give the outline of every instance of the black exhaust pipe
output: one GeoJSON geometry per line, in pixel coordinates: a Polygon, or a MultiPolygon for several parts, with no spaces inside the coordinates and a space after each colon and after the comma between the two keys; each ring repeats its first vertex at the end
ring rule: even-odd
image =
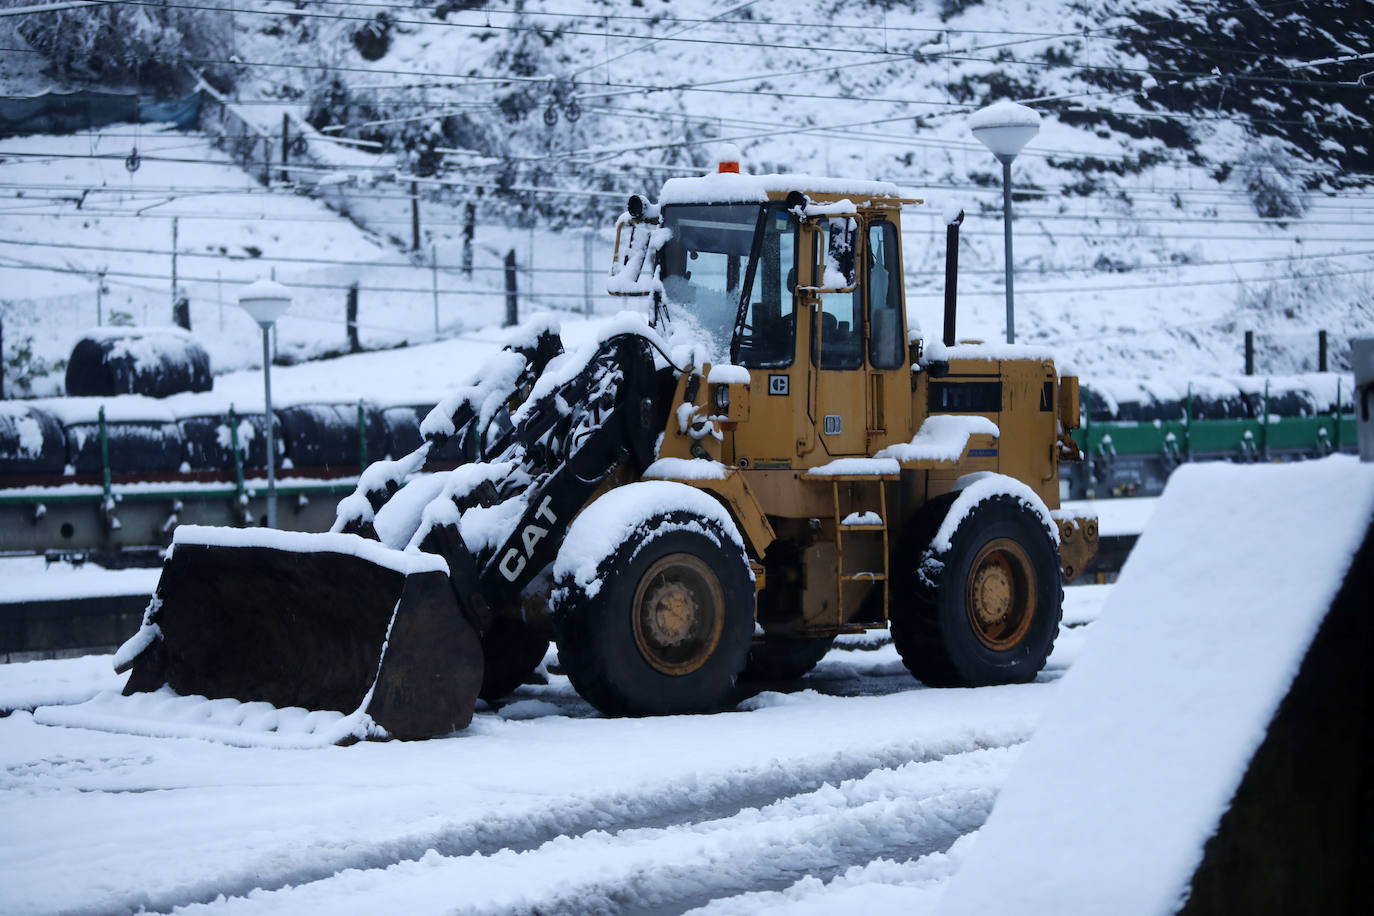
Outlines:
{"type": "Polygon", "coordinates": [[[956,217],[947,224],[946,274],[944,312],[944,326],[943,341],[946,347],[955,345],[956,329],[958,254],[959,228],[965,215],[961,208],[956,217]]]}

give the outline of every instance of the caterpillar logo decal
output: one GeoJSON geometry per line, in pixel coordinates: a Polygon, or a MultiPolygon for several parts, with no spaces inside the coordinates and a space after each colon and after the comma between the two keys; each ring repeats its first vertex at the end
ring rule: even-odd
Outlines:
{"type": "MultiPolygon", "coordinates": [[[[523,544],[523,555],[518,547],[512,547],[507,550],[499,565],[500,572],[507,581],[514,582],[526,565],[527,559],[532,557],[536,545],[548,535],[550,529],[532,523],[524,526],[521,532],[521,540],[523,544]]],[[[558,521],[551,509],[552,496],[546,496],[535,512],[534,518],[547,520],[552,525],[558,521]]]]}

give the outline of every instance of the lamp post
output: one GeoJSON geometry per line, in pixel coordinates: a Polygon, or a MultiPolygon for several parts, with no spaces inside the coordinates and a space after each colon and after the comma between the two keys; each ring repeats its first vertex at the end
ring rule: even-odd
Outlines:
{"type": "Polygon", "coordinates": [[[275,441],[271,394],[270,369],[270,333],[275,322],[290,308],[291,298],[289,289],[273,280],[261,279],[244,288],[239,294],[238,303],[260,326],[262,333],[268,486],[267,499],[267,527],[276,529],[277,525],[277,510],[275,468],[275,441]]]}
{"type": "Polygon", "coordinates": [[[1040,115],[1032,109],[1009,101],[1000,101],[975,112],[968,122],[974,136],[994,154],[1003,165],[1003,191],[1007,343],[1015,343],[1013,275],[1011,195],[1011,163],[1028,141],[1039,131],[1040,115]]]}

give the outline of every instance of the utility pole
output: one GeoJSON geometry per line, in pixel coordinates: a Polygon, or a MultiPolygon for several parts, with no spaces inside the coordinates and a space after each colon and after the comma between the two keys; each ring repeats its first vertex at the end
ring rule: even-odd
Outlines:
{"type": "Polygon", "coordinates": [[[178,272],[177,254],[178,244],[178,217],[173,217],[171,225],[172,238],[171,243],[171,298],[174,316],[174,321],[177,302],[178,272]]]}
{"type": "Polygon", "coordinates": [[[437,338],[440,328],[438,279],[437,256],[437,246],[432,244],[431,247],[431,271],[434,319],[434,330],[437,338]]]}
{"type": "Polygon", "coordinates": [[[418,251],[420,247],[420,218],[419,209],[418,186],[417,182],[413,181],[410,184],[412,242],[411,251],[418,251]]]}
{"type": "Polygon", "coordinates": [[[516,255],[514,247],[508,251],[505,260],[506,312],[505,326],[509,327],[518,324],[518,305],[516,281],[516,255]]]}
{"type": "Polygon", "coordinates": [[[472,247],[475,231],[475,205],[469,201],[465,206],[463,238],[462,268],[465,278],[471,279],[473,266],[472,247]]]}
{"type": "Polygon", "coordinates": [[[583,236],[584,272],[584,313],[588,316],[592,315],[593,310],[592,293],[592,264],[593,232],[590,226],[583,236]]]}

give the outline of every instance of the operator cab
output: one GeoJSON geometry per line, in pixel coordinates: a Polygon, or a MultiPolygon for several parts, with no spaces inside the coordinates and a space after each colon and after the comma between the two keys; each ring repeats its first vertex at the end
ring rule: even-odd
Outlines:
{"type": "MultiPolygon", "coordinates": [[[[865,385],[863,376],[909,371],[900,250],[900,208],[915,201],[889,183],[788,175],[720,174],[666,181],[656,207],[635,196],[621,224],[610,292],[653,296],[653,325],[671,339],[701,341],[706,352],[694,351],[693,362],[742,366],[752,373],[755,391],[767,391],[763,410],[786,407],[774,400],[804,395],[806,424],[814,424],[823,455],[861,455],[886,432],[887,399],[882,380],[865,385]]],[[[792,460],[781,454],[761,457],[773,464],[792,460]]],[[[893,380],[893,395],[907,388],[893,380]]]]}

